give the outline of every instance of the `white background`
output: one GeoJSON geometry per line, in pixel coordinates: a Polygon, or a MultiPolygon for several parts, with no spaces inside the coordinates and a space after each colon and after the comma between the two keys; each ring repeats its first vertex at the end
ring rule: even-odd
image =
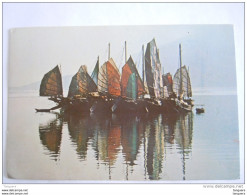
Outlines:
{"type": "MultiPolygon", "coordinates": [[[[93,3],[95,4],[87,3],[2,3],[3,11],[3,44],[3,74],[3,132],[3,150],[5,145],[7,101],[7,88],[8,30],[12,28],[21,27],[50,26],[86,26],[109,25],[154,25],[177,24],[234,24],[234,32],[236,59],[237,80],[238,88],[239,117],[241,165],[241,176],[239,183],[244,181],[244,114],[244,3],[93,3]]],[[[120,192],[125,194],[132,191],[147,194],[155,193],[168,194],[172,193],[177,194],[188,192],[195,194],[207,194],[212,193],[232,194],[232,189],[206,189],[201,185],[157,185],[116,185],[65,185],[41,185],[37,186],[33,184],[31,185],[11,185],[17,188],[29,188],[29,194],[51,194],[63,192],[64,194],[80,192],[80,194],[97,193],[102,193],[102,192],[115,194],[120,192]]],[[[16,182],[3,176],[3,182],[16,182]]]]}

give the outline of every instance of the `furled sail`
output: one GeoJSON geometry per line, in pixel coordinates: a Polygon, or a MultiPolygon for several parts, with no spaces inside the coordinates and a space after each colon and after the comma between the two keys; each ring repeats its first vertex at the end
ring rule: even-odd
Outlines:
{"type": "Polygon", "coordinates": [[[81,66],[77,73],[73,76],[70,85],[68,95],[68,97],[71,97],[79,95],[80,96],[85,96],[89,93],[91,92],[95,92],[97,89],[97,87],[92,78],[88,75],[87,71],[87,67],[84,65],[82,66],[81,66]]]}
{"type": "Polygon", "coordinates": [[[146,81],[147,83],[150,96],[153,97],[158,98],[163,97],[163,87],[162,76],[161,65],[159,57],[159,53],[156,44],[155,39],[152,40],[152,41],[147,44],[147,46],[145,54],[145,67],[146,81]]]}
{"type": "Polygon", "coordinates": [[[99,71],[98,80],[98,90],[99,92],[107,94],[116,96],[120,96],[121,95],[120,78],[120,74],[118,69],[115,63],[111,57],[109,60],[102,65],[99,71]]]}
{"type": "Polygon", "coordinates": [[[137,99],[137,97],[144,94],[145,92],[145,90],[143,82],[141,79],[139,74],[133,61],[132,57],[130,57],[125,65],[124,65],[122,69],[121,86],[121,93],[122,97],[127,97],[133,99],[137,99]]]}
{"type": "Polygon", "coordinates": [[[173,84],[172,75],[170,73],[166,73],[168,74],[162,75],[163,82],[163,86],[167,88],[168,95],[169,95],[173,93],[173,84]]]}
{"type": "Polygon", "coordinates": [[[173,81],[173,90],[177,95],[181,97],[182,96],[188,97],[188,98],[192,97],[192,91],[190,78],[189,73],[186,67],[187,66],[183,66],[177,70],[174,76],[173,81]]]}
{"type": "Polygon", "coordinates": [[[41,82],[40,89],[40,96],[63,96],[62,79],[60,71],[58,66],[56,66],[56,67],[44,75],[44,76],[41,82]]]}

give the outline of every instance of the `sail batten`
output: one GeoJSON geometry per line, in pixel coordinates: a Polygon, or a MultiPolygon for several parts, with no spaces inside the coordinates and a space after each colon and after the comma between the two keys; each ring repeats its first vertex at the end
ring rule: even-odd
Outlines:
{"type": "Polygon", "coordinates": [[[95,92],[97,89],[97,87],[92,78],[88,75],[86,66],[84,65],[82,66],[81,66],[77,73],[73,76],[70,85],[68,95],[68,97],[72,97],[77,95],[81,96],[85,96],[90,92],[95,92]]]}
{"type": "Polygon", "coordinates": [[[179,96],[184,95],[184,96],[189,98],[192,97],[192,91],[190,77],[187,69],[186,66],[183,66],[177,70],[174,76],[173,81],[173,89],[175,93],[179,96]],[[180,79],[180,74],[183,77],[181,78],[180,79]],[[182,83],[182,87],[181,85],[182,83]]]}
{"type": "Polygon", "coordinates": [[[155,40],[153,39],[152,41],[147,44],[147,46],[145,56],[145,68],[146,80],[148,89],[150,96],[155,98],[159,98],[163,97],[163,91],[162,93],[163,85],[162,78],[161,65],[159,57],[159,53],[157,48],[155,40]]]}
{"type": "Polygon", "coordinates": [[[41,82],[40,89],[40,96],[61,96],[63,95],[62,80],[61,74],[58,66],[56,66],[56,67],[44,75],[44,76],[41,82]]]}
{"type": "Polygon", "coordinates": [[[99,70],[98,87],[98,91],[104,93],[111,95],[118,96],[122,95],[121,94],[120,81],[120,74],[116,65],[112,58],[111,57],[108,61],[103,64],[99,70]]]}

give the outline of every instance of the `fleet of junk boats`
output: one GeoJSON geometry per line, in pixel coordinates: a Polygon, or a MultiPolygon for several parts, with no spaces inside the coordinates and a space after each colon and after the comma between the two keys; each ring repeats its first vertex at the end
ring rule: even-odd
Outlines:
{"type": "MultiPolygon", "coordinates": [[[[180,65],[173,78],[170,73],[162,75],[161,64],[159,57],[159,51],[156,45],[155,38],[148,43],[144,55],[144,46],[142,46],[142,77],[141,77],[131,56],[127,60],[126,43],[125,44],[125,64],[122,68],[122,76],[120,73],[114,61],[110,56],[110,52],[109,53],[108,61],[104,63],[100,68],[99,63],[99,56],[91,76],[90,76],[85,65],[81,66],[76,74],[72,78],[67,97],[63,96],[62,76],[58,66],[45,74],[41,82],[40,89],[40,96],[48,96],[50,100],[54,101],[57,105],[49,109],[36,109],[37,112],[48,112],[60,108],[67,112],[74,113],[170,113],[191,112],[194,105],[192,98],[192,90],[189,72],[186,66],[182,64],[181,43],[179,46],[179,57],[180,65]]],[[[196,108],[197,112],[204,112],[204,108],[196,108]]],[[[109,50],[110,51],[110,43],[109,50]]]]}

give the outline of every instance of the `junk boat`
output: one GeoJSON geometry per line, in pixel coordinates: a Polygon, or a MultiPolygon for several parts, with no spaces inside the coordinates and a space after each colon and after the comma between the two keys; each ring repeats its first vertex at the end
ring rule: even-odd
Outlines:
{"type": "Polygon", "coordinates": [[[49,112],[52,110],[54,110],[62,107],[65,102],[67,102],[67,99],[63,97],[63,93],[62,80],[61,73],[59,68],[58,65],[43,76],[40,86],[39,96],[45,96],[50,97],[47,99],[54,101],[58,105],[54,107],[49,109],[34,109],[38,112],[49,112]]]}
{"type": "Polygon", "coordinates": [[[192,108],[194,104],[192,99],[192,91],[189,73],[189,72],[184,64],[184,66],[182,66],[182,54],[181,44],[179,44],[179,49],[180,65],[179,69],[176,72],[173,79],[173,91],[176,93],[177,97],[176,101],[177,109],[181,111],[192,111],[192,108]]]}
{"type": "Polygon", "coordinates": [[[77,113],[86,113],[90,112],[90,109],[93,104],[93,101],[91,97],[91,93],[93,93],[97,91],[97,87],[95,83],[88,73],[87,74],[87,69],[86,65],[82,65],[79,69],[77,73],[73,76],[69,87],[68,96],[69,104],[66,105],[66,111],[77,113]]]}
{"type": "Polygon", "coordinates": [[[111,109],[117,99],[117,98],[121,96],[121,95],[120,73],[113,59],[109,57],[108,61],[103,64],[97,72],[97,68],[94,69],[94,77],[93,79],[97,80],[98,97],[95,97],[94,102],[90,110],[92,113],[111,112],[113,111],[111,109]]]}

